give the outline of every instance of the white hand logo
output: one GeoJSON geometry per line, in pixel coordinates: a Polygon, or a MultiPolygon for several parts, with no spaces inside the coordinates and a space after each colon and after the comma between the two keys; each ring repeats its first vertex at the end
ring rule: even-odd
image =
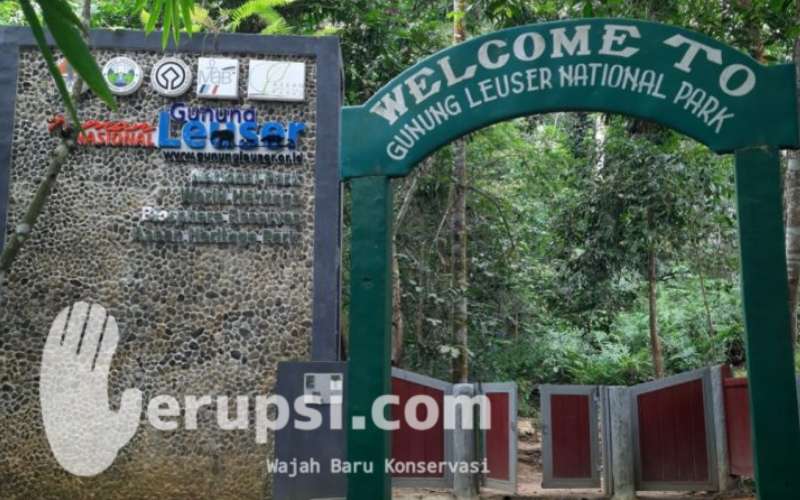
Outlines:
{"type": "Polygon", "coordinates": [[[45,431],[55,458],[64,469],[77,476],[93,476],[102,472],[112,464],[121,448],[131,440],[141,420],[142,394],[138,389],[128,389],[123,393],[119,411],[110,411],[108,394],[108,373],[119,338],[116,321],[101,305],[78,302],[60,312],[53,323],[46,342],[42,359],[40,383],[40,400],[45,431]]]}

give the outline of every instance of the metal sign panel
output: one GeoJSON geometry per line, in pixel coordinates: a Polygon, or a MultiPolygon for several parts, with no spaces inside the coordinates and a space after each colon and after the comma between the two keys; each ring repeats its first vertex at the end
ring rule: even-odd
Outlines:
{"type": "Polygon", "coordinates": [[[542,488],[597,488],[601,487],[600,468],[598,405],[599,390],[597,386],[561,385],[540,385],[543,444],[542,453],[544,469],[542,488]]]}

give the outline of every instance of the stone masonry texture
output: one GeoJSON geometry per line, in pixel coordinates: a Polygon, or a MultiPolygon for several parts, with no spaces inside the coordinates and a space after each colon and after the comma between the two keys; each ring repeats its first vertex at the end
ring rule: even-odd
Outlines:
{"type": "MultiPolygon", "coordinates": [[[[163,98],[150,87],[150,68],[162,57],[175,54],[189,64],[197,79],[197,54],[95,50],[100,68],[111,56],[128,55],[140,64],[145,77],[142,87],[131,96],[118,97],[119,111],[113,112],[89,92],[78,102],[80,118],[157,123],[158,112],[179,101],[192,106],[256,108],[258,121],[303,122],[307,125],[299,147],[307,159],[303,165],[197,165],[165,161],[158,149],[82,146],[71,156],[58,179],[37,226],[18,259],[0,295],[0,499],[101,499],[240,500],[270,498],[271,482],[265,467],[273,446],[255,443],[253,399],[273,391],[278,361],[309,359],[311,341],[316,113],[316,69],[314,57],[256,56],[260,59],[306,61],[306,100],[295,104],[246,100],[248,62],[252,55],[230,53],[204,55],[239,58],[240,101],[200,100],[195,95],[195,84],[183,97],[163,98]],[[42,425],[38,388],[42,350],[51,323],[60,310],[80,300],[105,306],[119,324],[120,340],[111,368],[109,386],[110,407],[116,408],[125,389],[140,388],[145,406],[155,395],[172,395],[183,405],[185,395],[250,396],[249,430],[219,430],[214,404],[199,410],[198,430],[179,429],[170,433],[153,429],[143,412],[139,430],[106,472],[86,479],[65,472],[52,456],[42,425]],[[132,238],[143,206],[231,211],[232,206],[182,207],[180,194],[193,168],[302,173],[302,185],[290,188],[299,198],[300,240],[292,245],[256,244],[247,245],[136,242],[132,238]]],[[[13,149],[8,230],[10,234],[32,198],[58,140],[47,133],[47,121],[64,110],[38,50],[22,48],[20,54],[13,149]]],[[[267,212],[271,207],[252,207],[267,212]]]]}

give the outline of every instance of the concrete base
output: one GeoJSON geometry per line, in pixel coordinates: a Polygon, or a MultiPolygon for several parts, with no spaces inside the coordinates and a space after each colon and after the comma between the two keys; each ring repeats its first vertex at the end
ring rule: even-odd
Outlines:
{"type": "MultiPolygon", "coordinates": [[[[471,463],[475,461],[475,433],[474,429],[464,429],[461,427],[463,406],[459,405],[456,409],[456,425],[453,431],[453,460],[457,463],[471,463]]],[[[455,497],[460,500],[474,500],[479,499],[475,479],[472,475],[458,472],[455,472],[453,477],[454,491],[455,497]]],[[[457,384],[453,386],[453,395],[457,397],[462,396],[473,397],[475,390],[474,385],[470,384],[457,384]]]]}
{"type": "Polygon", "coordinates": [[[632,407],[629,389],[624,387],[608,387],[611,419],[611,445],[613,500],[632,500],[636,499],[635,490],[634,448],[632,420],[632,407]]]}
{"type": "Polygon", "coordinates": [[[730,467],[727,443],[727,431],[725,414],[724,395],[724,381],[723,367],[720,365],[711,368],[711,378],[713,405],[714,433],[718,468],[718,490],[722,492],[732,490],[735,486],[735,480],[730,474],[730,467]]]}

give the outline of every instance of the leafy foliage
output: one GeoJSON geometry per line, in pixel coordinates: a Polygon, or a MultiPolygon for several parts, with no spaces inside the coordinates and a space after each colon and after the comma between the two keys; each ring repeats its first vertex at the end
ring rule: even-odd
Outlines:
{"type": "Polygon", "coordinates": [[[139,5],[139,0],[118,0],[114,1],[106,1],[96,2],[92,14],[92,27],[98,27],[120,29],[142,29],[145,23],[142,23],[140,13],[147,12],[143,9],[138,9],[139,5]]]}
{"type": "Polygon", "coordinates": [[[25,18],[19,3],[14,1],[0,1],[0,24],[9,25],[21,25],[25,23],[25,18]]]}
{"type": "Polygon", "coordinates": [[[261,31],[262,34],[277,34],[289,32],[289,27],[286,21],[276,9],[276,7],[286,6],[295,0],[248,0],[240,6],[232,11],[231,18],[230,29],[235,31],[239,28],[244,20],[252,16],[257,16],[262,23],[266,25],[261,31]]]}
{"type": "MultiPolygon", "coordinates": [[[[659,274],[663,289],[658,298],[659,320],[667,370],[674,373],[712,363],[729,362],[738,366],[744,361],[737,269],[738,265],[731,161],[671,132],[658,130],[655,138],[630,135],[631,120],[597,115],[559,114],[510,121],[490,127],[470,136],[468,156],[473,177],[469,203],[470,248],[470,329],[473,375],[477,381],[516,380],[528,405],[533,405],[537,383],[585,383],[630,384],[650,379],[654,375],[649,352],[648,317],[642,253],[653,241],[661,248],[659,274]],[[597,123],[606,126],[603,169],[598,169],[597,123]],[[654,211],[654,227],[647,222],[647,210],[654,211]],[[699,284],[703,276],[706,298],[699,284]]],[[[413,206],[398,234],[405,317],[414,334],[407,336],[406,367],[447,378],[450,361],[450,309],[454,296],[448,260],[448,242],[443,236],[432,242],[448,206],[449,154],[446,148],[435,156],[429,174],[420,179],[413,206]]]]}

